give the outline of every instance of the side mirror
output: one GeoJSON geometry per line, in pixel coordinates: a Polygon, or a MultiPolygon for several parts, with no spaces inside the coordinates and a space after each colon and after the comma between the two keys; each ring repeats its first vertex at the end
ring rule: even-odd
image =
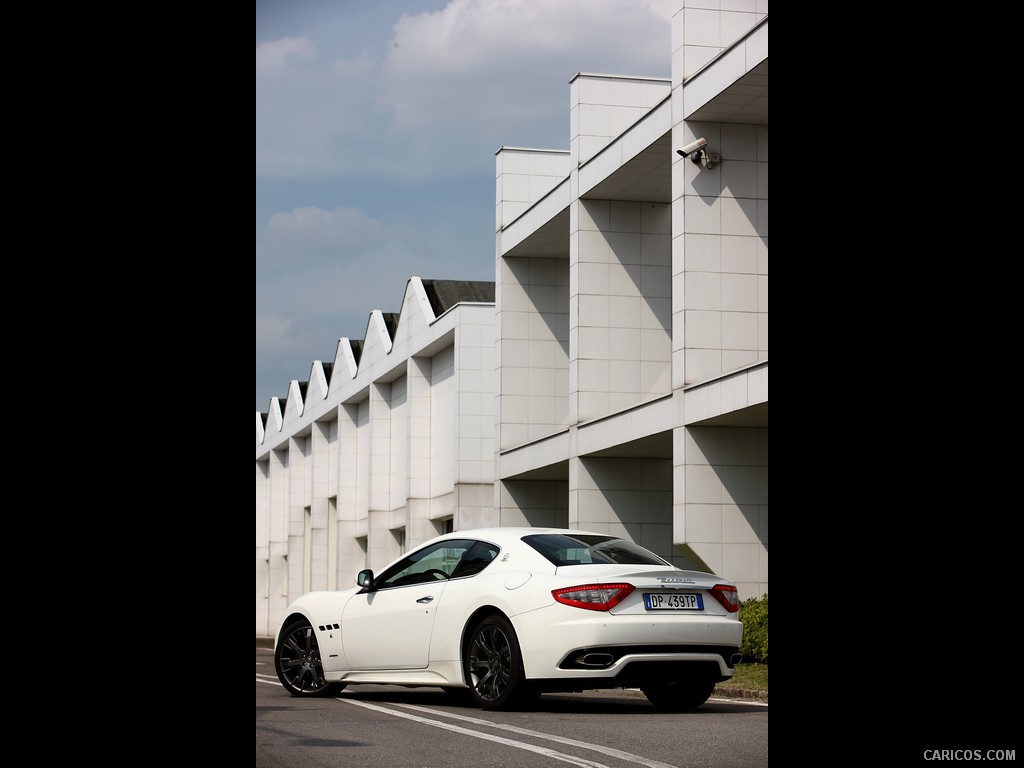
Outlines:
{"type": "Polygon", "coordinates": [[[373,584],[374,575],[372,569],[366,569],[358,572],[356,581],[357,585],[365,589],[371,589],[373,584]]]}

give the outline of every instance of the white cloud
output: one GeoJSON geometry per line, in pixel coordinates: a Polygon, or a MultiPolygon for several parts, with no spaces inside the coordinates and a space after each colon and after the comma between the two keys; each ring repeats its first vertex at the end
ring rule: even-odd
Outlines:
{"type": "Polygon", "coordinates": [[[584,69],[587,61],[653,61],[662,68],[665,51],[652,51],[650,31],[657,35],[659,26],[669,33],[670,0],[642,3],[633,0],[454,0],[441,11],[404,16],[397,22],[389,59],[405,74],[421,73],[425,79],[437,75],[482,72],[497,73],[531,69],[534,61],[552,56],[580,59],[584,69]]]}
{"type": "Polygon", "coordinates": [[[311,206],[273,214],[258,239],[258,245],[262,247],[265,255],[278,259],[298,260],[331,257],[349,259],[362,255],[388,237],[386,231],[380,222],[357,209],[340,207],[330,210],[311,206]]]}
{"type": "Polygon", "coordinates": [[[365,78],[372,76],[374,69],[376,65],[373,57],[368,52],[364,51],[357,56],[351,59],[345,59],[337,61],[333,66],[334,71],[341,77],[345,79],[365,78]]]}
{"type": "Polygon", "coordinates": [[[280,73],[288,70],[293,59],[313,59],[315,55],[315,47],[312,41],[304,37],[286,37],[258,44],[256,48],[256,72],[265,74],[280,73]]]}
{"type": "MultiPolygon", "coordinates": [[[[339,19],[304,30],[306,37],[281,39],[258,46],[258,54],[265,47],[266,70],[257,69],[257,176],[275,178],[377,177],[402,181],[457,178],[493,170],[493,153],[504,144],[567,149],[569,142],[569,81],[578,71],[661,76],[670,74],[670,0],[454,0],[439,11],[405,15],[376,27],[355,40],[317,37],[341,26],[339,19]],[[301,73],[285,65],[306,56],[301,73]]],[[[340,3],[334,13],[344,16],[347,6],[340,3]]]]}
{"type": "Polygon", "coordinates": [[[402,17],[395,26],[394,37],[380,72],[379,103],[390,111],[393,131],[405,140],[408,174],[420,177],[458,176],[493,164],[493,154],[502,144],[567,149],[570,141],[570,80],[578,71],[664,77],[669,74],[671,33],[668,0],[651,5],[619,0],[454,0],[441,11],[402,17]]]}
{"type": "Polygon", "coordinates": [[[332,361],[339,336],[362,339],[371,310],[398,311],[408,278],[494,279],[494,152],[502,145],[569,148],[569,81],[577,72],[669,76],[672,0],[440,0],[390,0],[385,3],[257,3],[256,140],[257,210],[256,245],[256,306],[257,410],[265,409],[270,395],[285,396],[290,379],[306,379],[313,360],[332,361]]]}

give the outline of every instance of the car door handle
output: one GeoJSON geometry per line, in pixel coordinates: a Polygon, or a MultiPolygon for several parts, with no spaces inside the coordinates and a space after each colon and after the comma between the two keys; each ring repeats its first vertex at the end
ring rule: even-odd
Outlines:
{"type": "Polygon", "coordinates": [[[428,603],[432,601],[434,599],[433,596],[426,596],[417,600],[416,602],[422,604],[428,603]]]}

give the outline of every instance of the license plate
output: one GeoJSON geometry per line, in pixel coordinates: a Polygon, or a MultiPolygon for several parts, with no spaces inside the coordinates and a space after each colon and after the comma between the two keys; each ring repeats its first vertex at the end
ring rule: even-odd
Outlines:
{"type": "Polygon", "coordinates": [[[700,611],[704,610],[702,595],[697,593],[643,593],[643,599],[647,610],[687,610],[700,611]]]}

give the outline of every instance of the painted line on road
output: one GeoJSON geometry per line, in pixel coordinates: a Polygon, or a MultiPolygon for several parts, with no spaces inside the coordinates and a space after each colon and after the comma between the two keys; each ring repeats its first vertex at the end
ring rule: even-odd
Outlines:
{"type": "Polygon", "coordinates": [[[640,764],[652,768],[677,768],[669,764],[651,760],[626,752],[611,748],[509,725],[495,723],[487,720],[463,715],[430,709],[422,706],[398,703],[396,706],[451,718],[520,734],[599,752],[608,756],[640,764]]]}
{"type": "MultiPolygon", "coordinates": [[[[393,716],[399,717],[439,728],[529,751],[584,768],[610,768],[603,764],[556,751],[548,748],[527,744],[502,737],[465,728],[452,724],[390,709],[365,702],[357,701],[353,699],[337,697],[336,700],[393,716]]],[[[429,709],[434,714],[439,714],[429,709]]]]}
{"type": "MultiPolygon", "coordinates": [[[[651,768],[677,768],[669,764],[647,759],[624,751],[510,725],[499,724],[479,718],[436,710],[411,704],[395,703],[398,707],[484,726],[598,752],[607,756],[639,764],[651,768]]],[[[375,705],[335,696],[336,700],[442,728],[524,749],[587,768],[609,768],[601,764],[543,748],[463,728],[446,723],[406,714],[375,705]]],[[[739,700],[713,697],[708,701],[768,707],[767,703],[748,700],[739,700]]],[[[255,682],[280,686],[280,680],[268,675],[257,675],[255,682]]]]}
{"type": "Polygon", "coordinates": [[[766,708],[770,705],[765,702],[748,699],[739,699],[716,697],[712,697],[707,701],[712,701],[716,703],[728,703],[755,706],[761,706],[766,708]]]}

